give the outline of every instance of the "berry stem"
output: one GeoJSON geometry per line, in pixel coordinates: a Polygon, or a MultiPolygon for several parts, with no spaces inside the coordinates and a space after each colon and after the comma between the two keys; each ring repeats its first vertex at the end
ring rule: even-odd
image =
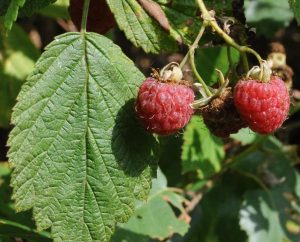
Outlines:
{"type": "Polygon", "coordinates": [[[205,93],[208,97],[212,96],[212,94],[208,87],[197,70],[194,59],[195,51],[198,47],[199,42],[201,39],[205,31],[207,25],[206,21],[204,21],[195,40],[191,46],[190,47],[188,52],[182,61],[179,65],[179,68],[181,68],[181,70],[188,60],[189,58],[192,69],[192,70],[195,76],[201,84],[205,93]]]}
{"type": "Polygon", "coordinates": [[[197,70],[195,63],[194,56],[195,49],[193,49],[191,48],[189,52],[190,62],[193,72],[196,77],[200,83],[201,83],[205,93],[208,97],[214,96],[213,95],[206,84],[197,70]]]}
{"type": "Polygon", "coordinates": [[[201,39],[205,31],[206,27],[206,25],[207,25],[205,21],[204,21],[202,26],[201,27],[197,36],[193,43],[190,47],[188,52],[185,56],[184,58],[179,65],[180,68],[182,69],[188,60],[190,55],[190,52],[194,50],[198,47],[199,42],[201,39]]]}
{"type": "Polygon", "coordinates": [[[240,52],[243,66],[244,67],[244,71],[246,74],[249,70],[249,67],[248,60],[247,56],[245,52],[240,52]]]}
{"type": "Polygon", "coordinates": [[[86,32],[87,20],[89,10],[90,0],[84,0],[83,12],[82,15],[81,28],[81,32],[84,33],[86,32]]]}
{"type": "Polygon", "coordinates": [[[241,51],[241,56],[244,66],[244,68],[248,69],[250,69],[246,67],[248,66],[248,61],[246,61],[247,58],[245,53],[249,53],[254,55],[257,59],[261,66],[263,62],[263,60],[259,54],[254,50],[246,46],[242,46],[238,44],[227,34],[223,31],[217,23],[216,21],[211,15],[207,9],[203,1],[204,0],[197,0],[198,5],[202,14],[203,19],[207,22],[207,25],[211,26],[214,30],[216,32],[224,39],[226,43],[238,50],[240,53],[241,51]]]}

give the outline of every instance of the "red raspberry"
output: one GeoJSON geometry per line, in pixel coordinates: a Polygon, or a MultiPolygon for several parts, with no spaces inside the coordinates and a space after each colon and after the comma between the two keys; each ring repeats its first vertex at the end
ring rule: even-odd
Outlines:
{"type": "Polygon", "coordinates": [[[234,92],[234,102],[237,109],[243,119],[247,122],[249,126],[252,130],[261,134],[268,134],[273,132],[280,127],[287,117],[289,109],[290,101],[289,94],[285,85],[283,81],[278,77],[272,76],[270,82],[260,82],[256,80],[243,80],[239,81],[235,87],[234,92]]]}
{"type": "Polygon", "coordinates": [[[140,87],[136,104],[136,109],[137,115],[145,129],[150,132],[162,135],[167,135],[175,133],[186,125],[189,121],[193,113],[193,109],[189,106],[194,100],[195,97],[192,89],[185,85],[172,82],[162,82],[150,77],[144,81],[140,87]]]}

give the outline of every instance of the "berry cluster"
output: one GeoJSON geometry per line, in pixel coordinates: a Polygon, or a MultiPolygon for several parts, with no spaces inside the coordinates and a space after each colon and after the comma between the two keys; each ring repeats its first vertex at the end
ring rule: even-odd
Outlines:
{"type": "MultiPolygon", "coordinates": [[[[284,83],[280,77],[276,76],[270,76],[267,81],[262,81],[252,77],[240,80],[233,88],[229,87],[225,88],[219,93],[211,99],[209,103],[199,108],[199,111],[206,125],[214,135],[225,138],[231,134],[237,132],[242,128],[247,126],[254,131],[263,134],[268,134],[274,132],[280,127],[287,117],[290,104],[290,99],[288,91],[284,83]]],[[[161,135],[168,135],[176,133],[184,127],[189,121],[194,113],[193,104],[195,97],[194,92],[190,85],[182,79],[182,74],[178,67],[172,70],[164,71],[160,75],[156,72],[153,76],[146,79],[140,87],[135,107],[138,118],[145,129],[149,132],[161,135]]]]}

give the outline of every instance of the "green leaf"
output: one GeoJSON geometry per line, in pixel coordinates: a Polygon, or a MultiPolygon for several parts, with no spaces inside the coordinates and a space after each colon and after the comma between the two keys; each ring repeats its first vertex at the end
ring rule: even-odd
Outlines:
{"type": "Polygon", "coordinates": [[[18,16],[19,8],[20,8],[24,5],[25,1],[26,0],[11,0],[9,4],[6,12],[4,18],[4,27],[8,30],[10,30],[11,29],[13,24],[16,20],[18,16]]]}
{"type": "Polygon", "coordinates": [[[14,25],[7,37],[3,39],[3,43],[4,47],[3,51],[5,52],[4,61],[4,73],[10,76],[19,80],[25,80],[29,73],[31,73],[34,67],[35,62],[40,57],[40,51],[36,48],[28,37],[27,33],[18,25],[14,25]]]}
{"type": "MultiPolygon", "coordinates": [[[[197,69],[205,81],[208,85],[212,85],[218,81],[218,76],[216,70],[217,69],[221,70],[224,74],[225,73],[227,72],[229,68],[229,64],[228,60],[226,47],[215,47],[213,48],[209,47],[207,48],[201,48],[197,49],[196,54],[195,60],[197,68],[197,69]]],[[[231,52],[231,57],[234,65],[235,64],[237,63],[239,59],[239,53],[236,49],[230,48],[231,52]]]]}
{"type": "Polygon", "coordinates": [[[270,196],[264,191],[253,191],[247,193],[245,197],[245,201],[240,212],[240,222],[241,228],[245,230],[249,237],[249,242],[261,242],[270,241],[275,242],[289,241],[291,242],[300,240],[300,226],[298,220],[293,219],[293,216],[299,218],[299,204],[296,209],[283,195],[283,193],[274,191],[269,194],[270,196]]]}
{"type": "MultiPolygon", "coordinates": [[[[200,15],[195,15],[199,8],[198,5],[195,0],[175,0],[171,1],[167,0],[153,0],[159,4],[168,5],[177,10],[185,14],[190,15],[194,15],[200,17],[200,15]]],[[[207,6],[208,10],[212,10],[213,9],[215,11],[217,15],[221,15],[226,14],[227,16],[232,15],[232,1],[234,0],[204,0],[205,5],[207,6]]]]}
{"type": "Polygon", "coordinates": [[[53,4],[49,5],[46,7],[40,10],[39,13],[46,16],[54,18],[69,19],[70,19],[69,13],[68,10],[69,4],[69,0],[58,0],[53,4]]]}
{"type": "Polygon", "coordinates": [[[230,137],[241,142],[243,146],[244,145],[248,145],[252,143],[257,139],[258,135],[254,132],[248,128],[244,128],[240,130],[239,131],[239,132],[235,134],[232,134],[230,137]]]}
{"type": "Polygon", "coordinates": [[[221,170],[221,163],[225,155],[223,148],[223,144],[220,139],[212,135],[205,125],[201,117],[197,116],[194,116],[186,128],[183,139],[184,139],[184,143],[182,149],[182,162],[183,172],[187,172],[195,170],[198,172],[199,177],[203,179],[212,175],[221,170]]]}
{"type": "Polygon", "coordinates": [[[92,33],[68,33],[56,38],[46,49],[38,62],[34,71],[23,86],[12,116],[12,121],[15,126],[10,135],[8,143],[10,147],[9,158],[14,167],[11,184],[14,190],[13,197],[16,201],[16,210],[21,211],[33,208],[33,214],[39,230],[51,228],[54,241],[72,241],[76,242],[109,241],[117,222],[126,222],[135,210],[135,198],[145,199],[151,186],[151,178],[156,170],[156,144],[155,139],[140,127],[134,115],[134,99],[139,83],[145,78],[120,49],[105,37],[92,33]]]}
{"type": "Polygon", "coordinates": [[[290,6],[294,13],[295,17],[296,18],[299,25],[300,25],[300,0],[289,0],[289,2],[290,6]]]}
{"type": "MultiPolygon", "coordinates": [[[[201,25],[201,18],[199,14],[199,9],[198,5],[195,0],[174,0],[172,1],[156,0],[162,7],[170,24],[171,28],[171,34],[173,37],[175,39],[186,44],[192,44],[198,33],[200,29],[201,25]]],[[[224,14],[231,15],[232,9],[232,0],[224,0],[222,1],[218,0],[214,1],[210,0],[209,1],[205,1],[205,3],[209,9],[214,9],[219,16],[224,14]]]]}
{"type": "MultiPolygon", "coordinates": [[[[39,232],[34,229],[34,224],[29,213],[16,213],[14,209],[14,205],[11,199],[11,189],[9,185],[11,170],[10,166],[9,166],[8,162],[0,162],[0,198],[1,196],[0,205],[0,242],[1,240],[1,235],[5,235],[12,238],[15,237],[20,237],[24,238],[29,239],[29,242],[34,242],[33,237],[34,238],[40,241],[50,241],[48,232],[39,232]]],[[[8,239],[4,241],[14,241],[8,239]]]]}
{"type": "Polygon", "coordinates": [[[147,236],[135,233],[125,229],[119,228],[118,229],[117,227],[116,232],[113,236],[111,242],[136,242],[134,241],[141,242],[157,242],[157,240],[154,240],[147,236]]]}
{"type": "Polygon", "coordinates": [[[4,26],[6,30],[10,30],[11,29],[13,24],[16,20],[18,16],[29,16],[33,14],[36,11],[43,8],[56,1],[57,0],[10,0],[12,1],[6,0],[2,0],[0,3],[0,16],[4,16],[4,26]]]}
{"type": "Polygon", "coordinates": [[[3,0],[1,1],[0,2],[0,16],[6,15],[5,14],[8,8],[11,1],[9,0],[3,0]]]}
{"type": "Polygon", "coordinates": [[[35,238],[43,241],[44,242],[50,242],[52,241],[48,232],[40,232],[32,228],[25,226],[27,225],[20,224],[16,222],[1,218],[1,215],[0,217],[0,235],[7,235],[11,237],[15,237],[20,236],[23,238],[30,239],[35,238]]]}
{"type": "Polygon", "coordinates": [[[243,197],[244,190],[245,191],[253,188],[253,182],[249,183],[245,178],[237,174],[230,172],[225,174],[215,181],[214,186],[208,190],[192,213],[192,222],[188,234],[181,239],[173,240],[177,242],[235,242],[233,241],[243,242],[247,242],[247,234],[239,227],[239,212],[243,197]]]}
{"type": "Polygon", "coordinates": [[[293,161],[283,151],[282,144],[277,140],[273,138],[268,138],[262,145],[261,150],[254,158],[252,153],[248,159],[239,161],[245,164],[240,164],[237,168],[245,173],[246,170],[249,177],[255,178],[263,188],[263,190],[256,190],[248,191],[245,195],[245,199],[242,207],[240,211],[240,224],[242,229],[247,232],[250,242],[261,242],[270,241],[274,242],[289,241],[300,241],[300,228],[299,224],[300,212],[300,207],[299,203],[300,197],[300,175],[292,166],[293,161]],[[258,154],[264,152],[263,156],[258,154]]]}
{"type": "Polygon", "coordinates": [[[176,233],[183,235],[188,231],[189,225],[185,222],[178,219],[175,215],[170,205],[171,204],[176,207],[181,211],[183,211],[182,202],[183,204],[183,198],[177,194],[168,190],[167,187],[167,182],[165,177],[159,169],[157,179],[153,179],[153,186],[147,201],[139,205],[133,217],[129,220],[127,224],[120,226],[121,228],[136,234],[146,235],[152,238],[157,238],[161,240],[167,238],[176,233]]]}
{"type": "Polygon", "coordinates": [[[192,44],[197,35],[199,31],[201,26],[201,22],[199,17],[197,17],[197,7],[194,3],[180,0],[176,0],[171,2],[172,3],[161,6],[164,11],[172,29],[171,32],[174,38],[178,40],[182,41],[187,44],[192,44]]]}
{"type": "Polygon", "coordinates": [[[182,135],[180,134],[175,134],[177,135],[165,136],[160,136],[159,139],[160,146],[159,159],[159,163],[160,167],[167,178],[169,186],[176,187],[181,181],[182,176],[181,165],[181,149],[183,142],[182,135]]]}
{"type": "Polygon", "coordinates": [[[235,0],[204,0],[205,3],[208,10],[213,10],[219,15],[224,15],[231,16],[232,14],[232,2],[235,0]]]}
{"type": "Polygon", "coordinates": [[[150,17],[138,3],[136,0],[123,0],[117,1],[111,0],[107,0],[109,6],[114,15],[119,26],[121,30],[123,30],[126,36],[134,45],[138,47],[142,47],[145,52],[151,52],[156,54],[162,51],[174,51],[177,49],[176,42],[159,26],[157,22],[150,17]]]}
{"type": "Polygon", "coordinates": [[[7,37],[3,37],[0,41],[1,45],[4,45],[0,49],[3,55],[3,58],[0,67],[0,94],[1,98],[0,107],[0,127],[8,127],[10,122],[10,118],[13,105],[14,106],[16,97],[19,92],[21,85],[29,73],[33,70],[35,61],[39,58],[40,53],[33,44],[32,44],[24,30],[15,24],[10,32],[9,32],[7,37]]]}
{"type": "Polygon", "coordinates": [[[42,9],[51,4],[55,2],[57,0],[26,0],[26,2],[22,8],[20,10],[20,16],[30,16],[36,11],[42,9]]]}
{"type": "Polygon", "coordinates": [[[294,16],[289,6],[288,0],[257,0],[253,1],[247,0],[245,2],[245,13],[248,25],[255,27],[258,35],[263,35],[268,37],[272,37],[280,28],[287,27],[294,16]]]}

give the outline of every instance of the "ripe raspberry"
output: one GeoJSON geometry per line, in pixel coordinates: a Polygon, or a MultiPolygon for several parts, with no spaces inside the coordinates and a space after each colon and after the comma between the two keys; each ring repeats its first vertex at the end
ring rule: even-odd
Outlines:
{"type": "Polygon", "coordinates": [[[150,132],[162,135],[167,135],[175,133],[186,125],[189,121],[193,113],[193,109],[189,106],[194,100],[194,93],[192,89],[186,85],[173,82],[162,82],[155,78],[149,77],[144,81],[140,87],[136,104],[136,109],[137,115],[145,129],[150,132]]]}
{"type": "Polygon", "coordinates": [[[228,87],[221,93],[219,97],[214,98],[209,104],[201,108],[200,112],[207,127],[213,135],[224,138],[228,138],[230,134],[236,133],[242,128],[247,126],[245,122],[241,119],[234,105],[232,89],[228,87]]]}
{"type": "MultiPolygon", "coordinates": [[[[95,32],[97,33],[104,34],[116,25],[114,17],[107,4],[105,0],[92,0],[90,1],[89,12],[87,22],[87,31],[95,32]]],[[[83,7],[84,0],[72,0],[70,1],[69,12],[72,20],[77,28],[80,29],[83,7]]]]}
{"type": "Polygon", "coordinates": [[[270,82],[260,82],[256,80],[243,80],[239,81],[235,87],[234,92],[234,102],[237,109],[243,119],[247,122],[249,126],[252,130],[261,134],[267,134],[273,132],[280,127],[287,117],[289,109],[290,101],[289,95],[284,83],[279,77],[272,76],[270,82]]]}

